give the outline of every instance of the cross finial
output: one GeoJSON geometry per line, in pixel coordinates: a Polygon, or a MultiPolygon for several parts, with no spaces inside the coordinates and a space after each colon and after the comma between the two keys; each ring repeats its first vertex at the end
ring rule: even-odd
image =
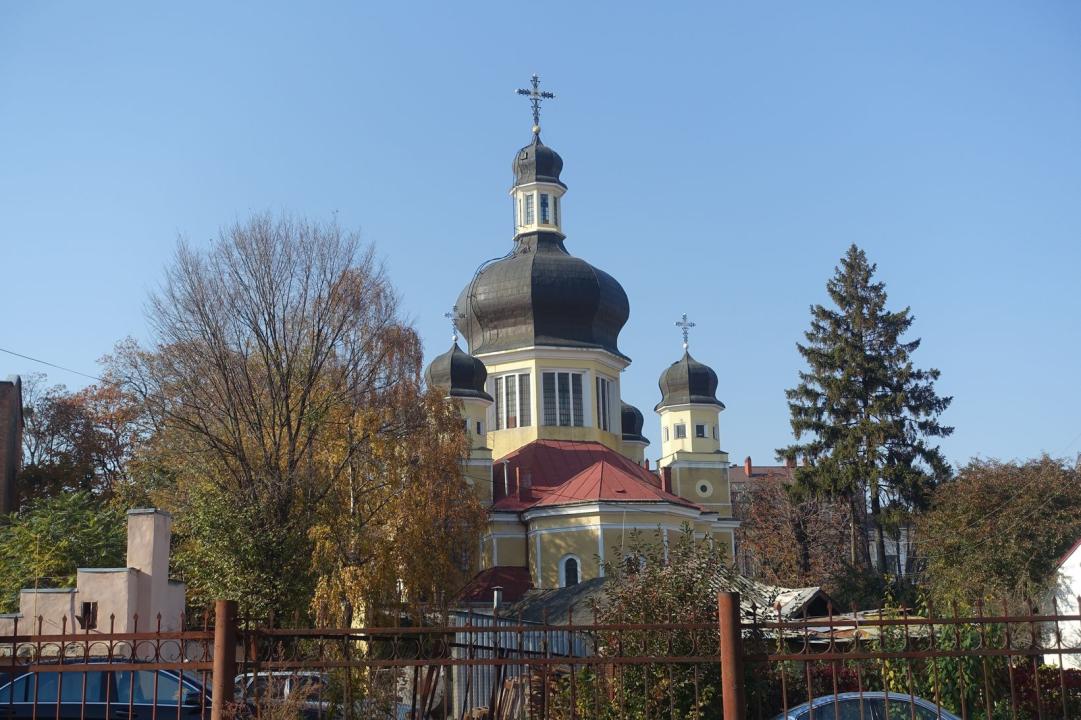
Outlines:
{"type": "Polygon", "coordinates": [[[541,91],[539,87],[540,76],[534,73],[531,79],[531,89],[520,88],[516,92],[517,94],[529,97],[531,101],[533,116],[533,135],[539,135],[540,131],[540,105],[542,100],[555,98],[554,93],[547,91],[541,91]]]}
{"type": "Polygon", "coordinates": [[[457,343],[459,339],[459,330],[458,321],[466,317],[458,311],[458,305],[454,305],[451,310],[443,315],[446,318],[452,323],[452,339],[454,343],[457,343]]]}
{"type": "Polygon", "coordinates": [[[683,348],[686,352],[688,348],[688,344],[689,330],[697,325],[693,322],[688,320],[687,314],[683,313],[680,321],[676,321],[674,324],[682,330],[683,342],[683,348]]]}

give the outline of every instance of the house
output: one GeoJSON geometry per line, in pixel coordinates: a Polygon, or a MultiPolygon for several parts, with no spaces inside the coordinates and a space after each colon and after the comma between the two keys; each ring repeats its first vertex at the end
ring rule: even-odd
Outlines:
{"type": "Polygon", "coordinates": [[[172,517],[164,511],[149,508],[130,510],[127,515],[127,547],[126,566],[118,568],[81,568],[77,570],[75,587],[22,589],[20,593],[18,613],[0,615],[0,636],[19,634],[73,634],[82,635],[114,632],[122,633],[182,630],[186,596],[184,584],[168,579],[172,517]]]}
{"type": "MultiPolygon", "coordinates": [[[[1078,599],[1081,594],[1081,537],[1059,558],[1056,566],[1055,583],[1044,598],[1042,611],[1049,614],[1055,611],[1061,615],[1079,615],[1078,599]]],[[[1047,636],[1044,642],[1046,647],[1056,647],[1060,639],[1062,648],[1072,648],[1081,647],[1081,622],[1074,620],[1064,620],[1057,623],[1061,638],[1056,637],[1054,625],[1046,626],[1047,636]]],[[[1075,654],[1045,654],[1044,659],[1045,664],[1081,669],[1081,655],[1075,654]]]]}

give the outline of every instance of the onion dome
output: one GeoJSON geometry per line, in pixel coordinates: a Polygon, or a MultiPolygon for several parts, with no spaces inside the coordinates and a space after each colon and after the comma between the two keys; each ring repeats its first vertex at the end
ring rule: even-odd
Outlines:
{"type": "Polygon", "coordinates": [[[716,391],[718,384],[718,377],[713,369],[697,361],[685,350],[683,357],[663,372],[659,380],[659,387],[663,397],[654,410],[668,406],[690,404],[705,404],[718,406],[722,411],[725,405],[716,398],[716,391]]]}
{"type": "Polygon", "coordinates": [[[559,233],[539,231],[517,236],[512,254],[481,269],[459,297],[456,305],[466,316],[460,326],[472,353],[479,354],[535,346],[598,348],[625,358],[618,348],[618,334],[629,318],[629,303],[625,291],[614,278],[583,260],[569,254],[559,233]]]}
{"type": "Polygon", "coordinates": [[[534,134],[532,142],[517,153],[512,165],[516,186],[535,182],[552,183],[566,187],[561,181],[559,176],[563,167],[563,160],[557,152],[542,143],[538,134],[534,134]]]}
{"type": "Polygon", "coordinates": [[[434,359],[425,371],[425,378],[429,387],[442,389],[448,397],[480,399],[492,402],[492,397],[484,390],[488,372],[483,362],[463,351],[455,340],[450,350],[434,359]]]}
{"type": "Polygon", "coordinates": [[[649,441],[643,436],[642,431],[644,423],[644,418],[642,412],[636,407],[625,402],[621,402],[621,424],[622,440],[629,442],[640,442],[648,445],[649,441]]]}

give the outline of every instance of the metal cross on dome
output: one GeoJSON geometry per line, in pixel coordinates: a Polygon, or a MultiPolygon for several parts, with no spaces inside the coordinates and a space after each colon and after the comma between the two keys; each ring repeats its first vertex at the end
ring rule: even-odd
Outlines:
{"type": "Polygon", "coordinates": [[[540,131],[540,105],[543,99],[555,99],[554,93],[547,91],[541,91],[539,87],[539,75],[533,74],[531,80],[531,89],[522,88],[517,90],[516,94],[529,97],[531,101],[533,116],[533,131],[534,135],[539,135],[540,131]]]}
{"type": "Polygon", "coordinates": [[[688,346],[689,330],[697,325],[693,322],[688,320],[687,314],[683,313],[680,321],[676,321],[674,324],[682,330],[683,342],[683,348],[686,352],[688,346]]]}
{"type": "Polygon", "coordinates": [[[458,322],[466,317],[460,313],[457,305],[453,305],[451,311],[444,313],[444,317],[451,321],[452,327],[452,338],[454,343],[457,343],[459,339],[459,331],[458,322]]]}

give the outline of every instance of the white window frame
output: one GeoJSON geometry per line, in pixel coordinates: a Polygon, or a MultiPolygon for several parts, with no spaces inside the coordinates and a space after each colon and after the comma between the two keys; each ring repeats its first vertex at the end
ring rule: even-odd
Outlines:
{"type": "Polygon", "coordinates": [[[673,425],[673,434],[674,438],[678,440],[687,438],[687,427],[686,423],[678,423],[673,425]],[[679,433],[682,429],[682,434],[679,433]]]}
{"type": "Polygon", "coordinates": [[[562,557],[559,562],[559,587],[569,587],[567,580],[566,565],[568,561],[572,560],[576,563],[577,575],[577,579],[575,584],[581,584],[583,581],[582,564],[581,560],[577,555],[571,554],[567,554],[562,557]]]}
{"type": "Polygon", "coordinates": [[[616,418],[614,397],[618,394],[615,380],[597,373],[594,377],[594,404],[597,414],[595,421],[596,426],[603,431],[616,433],[616,418]]]}
{"type": "Polygon", "coordinates": [[[497,430],[512,429],[532,426],[532,398],[535,392],[531,371],[527,371],[503,373],[492,379],[491,393],[495,401],[492,405],[489,421],[489,425],[497,430]],[[515,401],[515,427],[510,429],[507,425],[507,420],[510,415],[507,402],[508,390],[508,378],[513,378],[515,401]],[[529,398],[523,401],[521,390],[521,377],[529,377],[529,398]],[[528,415],[528,422],[523,422],[523,414],[528,415]],[[498,397],[500,387],[502,387],[502,397],[498,397]]]}
{"type": "Polygon", "coordinates": [[[591,424],[590,409],[592,399],[590,389],[590,373],[583,370],[577,370],[562,368],[548,368],[539,370],[538,375],[540,379],[538,401],[538,411],[542,427],[587,427],[591,424]],[[554,422],[548,422],[545,395],[545,375],[554,375],[555,387],[555,413],[554,422]],[[559,387],[559,378],[560,374],[567,375],[568,393],[570,404],[568,411],[569,424],[560,423],[561,409],[559,387]],[[573,376],[578,376],[580,380],[581,394],[581,422],[576,423],[574,415],[575,405],[573,376]]]}
{"type": "Polygon", "coordinates": [[[708,424],[700,423],[695,423],[695,438],[699,438],[704,439],[708,438],[708,430],[709,428],[708,424]],[[702,428],[702,432],[700,436],[698,433],[698,428],[702,428]]]}

